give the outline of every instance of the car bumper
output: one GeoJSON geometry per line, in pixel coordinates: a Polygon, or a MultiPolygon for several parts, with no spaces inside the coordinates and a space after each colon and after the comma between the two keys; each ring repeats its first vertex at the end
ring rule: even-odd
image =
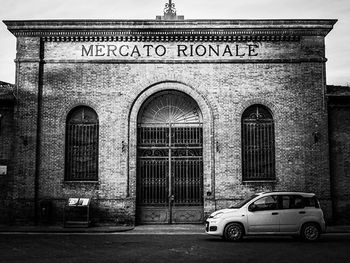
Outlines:
{"type": "Polygon", "coordinates": [[[216,220],[207,219],[205,222],[205,230],[207,234],[212,235],[218,236],[222,236],[223,230],[222,224],[221,224],[216,220]]]}

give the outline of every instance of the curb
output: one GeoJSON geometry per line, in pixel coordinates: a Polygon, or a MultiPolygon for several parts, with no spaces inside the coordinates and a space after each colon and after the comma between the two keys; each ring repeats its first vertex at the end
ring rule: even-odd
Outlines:
{"type": "Polygon", "coordinates": [[[350,225],[335,225],[329,224],[331,225],[326,225],[326,229],[325,233],[350,233],[350,225]]]}
{"type": "Polygon", "coordinates": [[[53,227],[4,227],[0,228],[0,233],[110,233],[125,232],[130,231],[134,229],[134,226],[126,226],[124,227],[95,227],[79,228],[75,228],[53,227]]]}

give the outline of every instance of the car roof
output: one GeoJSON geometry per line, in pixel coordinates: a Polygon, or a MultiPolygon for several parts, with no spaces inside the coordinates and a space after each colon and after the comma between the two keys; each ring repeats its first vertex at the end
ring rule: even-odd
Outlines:
{"type": "Polygon", "coordinates": [[[268,192],[262,192],[257,194],[260,195],[271,195],[275,194],[280,195],[300,195],[304,197],[313,197],[316,195],[313,193],[301,192],[285,191],[272,191],[268,192]]]}

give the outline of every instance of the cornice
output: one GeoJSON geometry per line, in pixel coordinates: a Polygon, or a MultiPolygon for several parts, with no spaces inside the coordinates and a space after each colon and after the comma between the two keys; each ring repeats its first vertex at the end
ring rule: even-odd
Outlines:
{"type": "Polygon", "coordinates": [[[45,41],[151,41],[168,42],[179,41],[183,42],[192,41],[211,41],[215,42],[228,41],[298,41],[301,36],[326,36],[337,20],[196,20],[174,21],[134,20],[39,20],[37,21],[4,21],[10,31],[17,37],[40,37],[45,41]]]}
{"type": "Polygon", "coordinates": [[[84,28],[95,29],[126,29],[128,28],[137,29],[154,28],[152,29],[169,28],[188,28],[192,29],[207,28],[289,28],[306,28],[310,29],[317,28],[327,28],[331,29],[338,20],[332,19],[311,19],[267,20],[223,20],[213,19],[211,20],[194,20],[172,21],[146,20],[6,20],[2,21],[10,28],[17,29],[49,29],[62,28],[66,30],[71,29],[80,29],[84,28]]]}
{"type": "Polygon", "coordinates": [[[195,34],[154,34],[154,32],[148,32],[147,34],[127,33],[124,32],[119,34],[117,33],[112,35],[110,34],[102,35],[95,32],[90,32],[90,34],[83,34],[81,35],[72,33],[67,35],[63,33],[62,35],[54,34],[50,36],[42,36],[43,40],[49,42],[119,42],[178,42],[243,42],[250,41],[256,42],[271,41],[300,41],[300,35],[268,34],[253,34],[249,35],[241,34],[226,34],[222,32],[213,33],[195,34]]]}

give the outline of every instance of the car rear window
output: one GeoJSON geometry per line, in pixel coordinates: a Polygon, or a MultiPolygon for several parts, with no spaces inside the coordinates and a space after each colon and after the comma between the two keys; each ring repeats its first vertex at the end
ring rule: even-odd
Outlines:
{"type": "Polygon", "coordinates": [[[316,197],[305,197],[304,200],[305,207],[314,207],[319,208],[319,203],[316,197]]]}

